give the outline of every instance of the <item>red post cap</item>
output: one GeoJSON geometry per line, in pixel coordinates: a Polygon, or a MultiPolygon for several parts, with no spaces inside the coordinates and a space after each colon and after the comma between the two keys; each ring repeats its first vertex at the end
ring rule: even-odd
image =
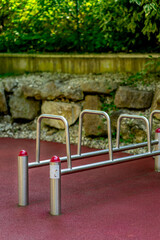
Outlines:
{"type": "Polygon", "coordinates": [[[22,150],[20,151],[18,156],[28,156],[27,152],[24,150],[22,150]]]}
{"type": "Polygon", "coordinates": [[[60,158],[57,156],[53,156],[50,161],[51,162],[60,162],[60,158]]]}
{"type": "Polygon", "coordinates": [[[160,128],[157,128],[159,129],[155,129],[157,130],[154,132],[159,133],[160,133],[160,128]]]}

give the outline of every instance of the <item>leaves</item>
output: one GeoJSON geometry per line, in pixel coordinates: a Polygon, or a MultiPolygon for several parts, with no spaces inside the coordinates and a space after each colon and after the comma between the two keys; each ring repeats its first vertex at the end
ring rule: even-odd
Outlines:
{"type": "Polygon", "coordinates": [[[0,0],[0,51],[4,52],[8,51],[13,52],[28,52],[32,51],[39,52],[53,52],[57,51],[66,52],[127,52],[133,51],[138,52],[156,51],[160,50],[160,15],[159,0],[84,0],[25,0],[0,0]]]}
{"type": "Polygon", "coordinates": [[[140,0],[130,0],[130,3],[135,3],[139,5],[140,6],[142,1],[140,0]]]}

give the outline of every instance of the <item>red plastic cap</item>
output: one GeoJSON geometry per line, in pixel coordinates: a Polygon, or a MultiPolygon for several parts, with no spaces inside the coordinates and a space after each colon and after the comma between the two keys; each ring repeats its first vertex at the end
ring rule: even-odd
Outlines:
{"type": "Polygon", "coordinates": [[[155,129],[157,130],[154,132],[159,133],[160,133],[160,128],[157,128],[159,129],[155,129]]]}
{"type": "Polygon", "coordinates": [[[22,150],[20,151],[18,156],[28,156],[27,152],[24,150],[22,150]]]}
{"type": "Polygon", "coordinates": [[[51,162],[60,162],[60,158],[57,156],[53,156],[50,161],[51,162]]]}

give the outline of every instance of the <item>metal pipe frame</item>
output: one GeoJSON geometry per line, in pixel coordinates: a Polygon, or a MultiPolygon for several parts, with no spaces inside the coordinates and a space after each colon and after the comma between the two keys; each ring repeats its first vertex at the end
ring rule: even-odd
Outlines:
{"type": "MultiPolygon", "coordinates": [[[[109,149],[105,149],[103,150],[99,150],[85,153],[81,153],[81,155],[75,154],[77,155],[71,155],[71,160],[76,160],[80,159],[87,158],[91,157],[105,154],[109,153],[109,149]]],[[[128,150],[133,149],[134,149],[147,146],[148,143],[146,142],[142,142],[144,143],[133,144],[125,146],[122,146],[118,148],[113,148],[113,152],[119,152],[128,150]]],[[[42,166],[49,165],[50,161],[50,159],[46,159],[48,160],[43,160],[37,163],[38,162],[32,162],[28,163],[28,168],[40,167],[42,166]]],[[[66,156],[64,157],[60,157],[61,162],[65,162],[67,161],[67,157],[66,156]]],[[[155,140],[151,142],[152,145],[156,145],[160,142],[157,140],[155,140]]]]}
{"type": "Polygon", "coordinates": [[[82,132],[82,126],[83,116],[86,114],[90,114],[101,115],[105,117],[107,121],[108,131],[108,138],[109,150],[109,154],[110,160],[113,160],[112,144],[111,125],[110,118],[108,114],[106,112],[102,111],[90,110],[87,109],[85,110],[80,113],[79,120],[79,126],[78,137],[78,141],[77,154],[80,155],[81,155],[81,148],[82,132]]]}
{"type": "Polygon", "coordinates": [[[153,116],[156,114],[160,114],[160,110],[155,110],[153,111],[152,111],[149,118],[150,126],[150,132],[152,135],[152,130],[153,116]]]}
{"type": "Polygon", "coordinates": [[[40,115],[37,121],[37,128],[36,145],[36,163],[40,163],[40,141],[41,125],[41,121],[43,118],[59,120],[63,122],[65,127],[66,141],[66,148],[67,158],[68,168],[71,169],[72,167],[71,156],[70,147],[70,143],[69,126],[67,120],[62,116],[47,114],[43,114],[41,115],[40,115]]]}
{"type": "MultiPolygon", "coordinates": [[[[71,160],[73,160],[85,158],[104,154],[110,153],[110,159],[113,160],[113,152],[117,152],[122,151],[138,148],[147,146],[147,144],[149,149],[150,149],[150,145],[153,145],[158,144],[158,140],[150,141],[137,144],[133,144],[125,146],[120,147],[119,145],[120,131],[120,123],[123,117],[124,118],[129,118],[140,119],[145,121],[147,126],[147,132],[149,132],[149,126],[148,121],[145,117],[141,116],[124,114],[120,115],[119,119],[117,121],[117,131],[116,148],[112,148],[111,132],[110,121],[108,114],[102,111],[90,110],[85,110],[81,112],[79,119],[79,124],[78,145],[78,150],[76,155],[71,156],[70,151],[70,146],[69,129],[67,120],[63,117],[54,115],[44,114],[39,117],[37,121],[37,128],[36,149],[36,162],[29,163],[28,166],[30,168],[46,165],[48,165],[50,161],[50,159],[40,161],[40,126],[42,118],[48,118],[62,120],[64,123],[66,127],[66,143],[67,157],[62,157],[60,158],[62,162],[67,160],[69,162],[68,165],[70,169],[71,167],[71,160]],[[83,115],[88,113],[89,114],[104,115],[108,122],[109,142],[109,144],[110,148],[108,149],[93,151],[94,152],[81,153],[81,147],[82,129],[82,125],[83,115]]],[[[150,121],[149,119],[150,127],[150,131],[151,133],[152,125],[152,119],[154,114],[159,113],[160,113],[160,110],[154,110],[150,115],[150,121]]],[[[150,140],[150,133],[148,137],[150,140]]]]}
{"type": "Polygon", "coordinates": [[[135,160],[140,159],[146,157],[150,157],[160,155],[160,150],[157,151],[144,153],[143,154],[139,154],[125,157],[119,158],[112,160],[108,160],[100,162],[88,164],[75,167],[74,167],[71,169],[63,169],[61,170],[61,174],[64,175],[73,173],[87,170],[101,167],[109,165],[121,163],[121,162],[135,160]]]}
{"type": "MultiPolygon", "coordinates": [[[[39,117],[37,123],[37,128],[36,151],[36,162],[28,163],[28,167],[25,168],[27,169],[24,174],[28,174],[28,168],[38,167],[50,164],[50,159],[42,161],[40,161],[40,140],[41,120],[44,118],[55,119],[63,121],[65,126],[66,138],[66,146],[67,156],[59,158],[61,162],[66,161],[69,168],[61,169],[59,174],[64,175],[87,170],[101,167],[113,164],[116,164],[127,161],[130,161],[147,157],[155,156],[160,155],[160,151],[159,146],[160,142],[159,138],[153,141],[151,141],[150,137],[152,121],[153,115],[156,113],[160,113],[160,111],[153,111],[150,116],[150,123],[146,118],[142,116],[123,114],[118,118],[117,125],[117,129],[116,148],[112,148],[111,128],[110,119],[107,113],[101,111],[85,110],[80,114],[79,120],[79,124],[78,147],[78,151],[76,155],[71,155],[70,150],[70,146],[69,129],[67,120],[63,117],[54,115],[44,114],[39,117]],[[82,127],[82,121],[84,114],[92,114],[103,115],[107,119],[108,127],[108,135],[109,149],[99,150],[86,153],[81,153],[81,149],[82,127]],[[147,128],[147,142],[143,142],[138,144],[133,144],[125,146],[119,147],[120,129],[120,123],[123,118],[141,119],[141,120],[145,121],[147,128]],[[100,155],[109,153],[109,160],[93,163],[77,166],[72,168],[72,164],[71,159],[73,160],[100,155]],[[113,152],[117,152],[136,148],[143,147],[148,145],[148,152],[141,154],[133,155],[120,158],[113,159],[113,152]],[[157,145],[156,150],[151,152],[151,145],[157,145]]],[[[22,190],[27,191],[28,186],[25,185],[22,190]]],[[[58,199],[60,205],[60,198],[59,200],[58,199]]],[[[53,201],[55,199],[52,199],[52,203],[53,201]]],[[[25,205],[29,203],[27,202],[25,205]]]]}
{"type": "Polygon", "coordinates": [[[147,131],[147,135],[148,151],[150,154],[151,150],[151,143],[150,130],[150,126],[149,122],[147,118],[143,116],[133,115],[125,114],[121,114],[118,119],[117,122],[117,130],[116,143],[116,147],[119,148],[120,140],[120,125],[121,121],[123,118],[138,119],[142,120],[146,123],[147,131]]]}

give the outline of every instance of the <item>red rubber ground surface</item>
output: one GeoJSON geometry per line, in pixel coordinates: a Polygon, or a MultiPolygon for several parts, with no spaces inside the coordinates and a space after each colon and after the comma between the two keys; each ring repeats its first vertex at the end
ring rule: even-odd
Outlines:
{"type": "MultiPolygon", "coordinates": [[[[34,161],[35,151],[35,141],[31,140],[17,140],[6,138],[0,138],[0,240],[48,240],[52,239],[57,240],[70,240],[74,239],[83,240],[124,240],[128,239],[141,240],[156,240],[160,238],[160,173],[154,172],[154,163],[153,158],[148,158],[110,166],[74,174],[62,176],[62,215],[54,217],[49,214],[49,166],[29,170],[30,196],[30,205],[26,207],[17,207],[18,200],[17,185],[17,156],[20,150],[24,148],[28,152],[30,161],[34,161]]],[[[46,159],[50,158],[54,155],[65,156],[65,145],[49,142],[42,142],[41,146],[42,159],[46,159]]],[[[76,165],[79,162],[90,162],[90,159],[84,159],[81,161],[76,161],[76,165]]],[[[107,156],[102,156],[95,159],[104,161],[107,156]]],[[[72,145],[72,153],[75,153],[76,147],[72,145]]]]}

